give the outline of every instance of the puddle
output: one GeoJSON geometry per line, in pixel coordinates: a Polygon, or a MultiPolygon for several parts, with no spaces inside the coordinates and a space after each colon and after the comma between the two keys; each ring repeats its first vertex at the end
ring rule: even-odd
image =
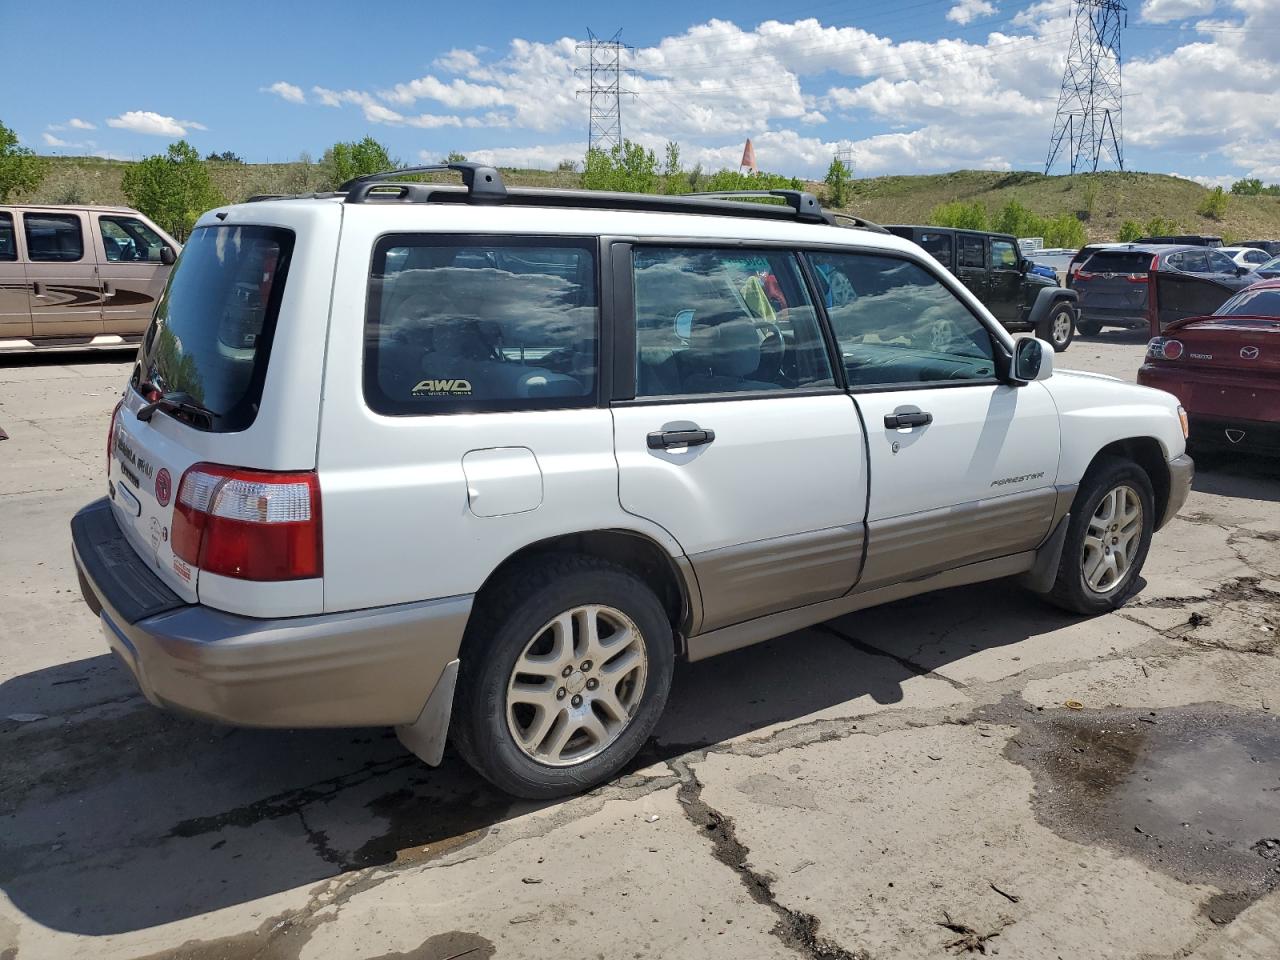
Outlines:
{"type": "Polygon", "coordinates": [[[1009,718],[1023,729],[1008,746],[1006,756],[1030,769],[1036,779],[1035,810],[1039,820],[1067,839],[1106,846],[1187,883],[1211,885],[1223,891],[1205,904],[1205,912],[1214,922],[1228,923],[1246,906],[1280,884],[1280,718],[1213,704],[1153,711],[1111,710],[1022,712],[1009,718]]]}

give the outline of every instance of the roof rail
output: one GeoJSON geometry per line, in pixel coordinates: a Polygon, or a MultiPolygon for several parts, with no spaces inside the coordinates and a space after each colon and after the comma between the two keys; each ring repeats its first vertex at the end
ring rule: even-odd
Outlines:
{"type": "Polygon", "coordinates": [[[846,220],[850,222],[857,228],[885,234],[891,234],[891,231],[884,226],[861,217],[841,212],[832,212],[832,216],[838,220],[846,220]]]}
{"type": "MultiPolygon", "coordinates": [[[[346,203],[362,203],[368,200],[371,192],[380,187],[385,188],[382,193],[390,193],[394,196],[395,178],[407,175],[453,171],[459,172],[467,189],[468,200],[475,202],[501,202],[507,198],[507,189],[497,168],[476,162],[463,161],[407,167],[360,176],[349,180],[339,186],[338,191],[346,194],[346,203]]],[[[402,199],[413,199],[413,192],[404,188],[397,196],[402,199]]]]}
{"type": "Polygon", "coordinates": [[[795,212],[800,218],[819,220],[824,220],[822,208],[816,196],[806,191],[791,189],[772,189],[768,190],[734,190],[690,193],[682,196],[711,199],[732,199],[773,197],[783,199],[795,212]]]}

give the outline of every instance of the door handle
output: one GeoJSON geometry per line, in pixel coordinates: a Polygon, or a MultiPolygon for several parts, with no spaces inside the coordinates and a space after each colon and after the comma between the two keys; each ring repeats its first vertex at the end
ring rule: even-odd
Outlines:
{"type": "Polygon", "coordinates": [[[898,414],[886,414],[884,418],[885,428],[894,429],[907,427],[924,426],[933,422],[932,413],[918,412],[906,412],[898,414]]]}
{"type": "Polygon", "coordinates": [[[103,281],[103,300],[113,298],[115,294],[114,284],[110,281],[103,281]]]}
{"type": "Polygon", "coordinates": [[[39,281],[33,281],[32,286],[33,296],[40,298],[45,298],[48,294],[44,292],[44,284],[39,281]]]}
{"type": "Polygon", "coordinates": [[[656,431],[647,434],[647,444],[649,449],[664,449],[681,446],[696,446],[709,444],[715,440],[715,431],[698,428],[680,430],[656,431]]]}

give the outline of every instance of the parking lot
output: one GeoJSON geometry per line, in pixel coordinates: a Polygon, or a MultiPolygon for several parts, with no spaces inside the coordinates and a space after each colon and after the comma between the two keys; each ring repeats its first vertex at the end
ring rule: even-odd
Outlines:
{"type": "MultiPolygon", "coordinates": [[[[1002,581],[900,601],[678,670],[665,719],[626,777],[583,796],[543,805],[514,801],[490,789],[452,755],[434,771],[407,754],[389,730],[269,731],[222,728],[167,715],[148,705],[112,657],[77,588],[66,527],[73,511],[102,492],[107,420],[128,366],[122,355],[50,356],[0,360],[0,583],[7,584],[0,669],[0,958],[264,958],[705,957],[910,958],[998,952],[1004,957],[1280,957],[1280,485],[1275,464],[1220,456],[1203,461],[1184,511],[1154,542],[1140,595],[1117,614],[1089,620],[1069,617],[1002,581]]],[[[1146,338],[1112,332],[1078,339],[1058,364],[1133,379],[1146,338]]]]}

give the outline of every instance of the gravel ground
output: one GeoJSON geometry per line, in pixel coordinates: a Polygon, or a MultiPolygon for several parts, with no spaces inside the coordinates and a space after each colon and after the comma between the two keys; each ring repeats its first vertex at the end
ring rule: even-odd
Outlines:
{"type": "MultiPolygon", "coordinates": [[[[1141,593],[1119,613],[1089,621],[1063,615],[1003,582],[952,590],[869,610],[707,662],[679,667],[666,718],[627,776],[587,795],[549,805],[514,802],[490,790],[452,756],[436,771],[419,764],[386,730],[272,731],[226,729],[167,715],[147,705],[107,651],[96,622],[81,602],[69,556],[67,519],[101,491],[106,419],[127,367],[118,355],[0,360],[0,565],[6,631],[0,657],[0,959],[149,957],[248,960],[586,957],[917,958],[997,952],[1006,957],[1280,957],[1280,484],[1274,464],[1238,459],[1204,462],[1183,513],[1154,541],[1141,593]]],[[[1143,355],[1141,339],[1110,334],[1077,341],[1059,364],[1132,377],[1143,355]]]]}

